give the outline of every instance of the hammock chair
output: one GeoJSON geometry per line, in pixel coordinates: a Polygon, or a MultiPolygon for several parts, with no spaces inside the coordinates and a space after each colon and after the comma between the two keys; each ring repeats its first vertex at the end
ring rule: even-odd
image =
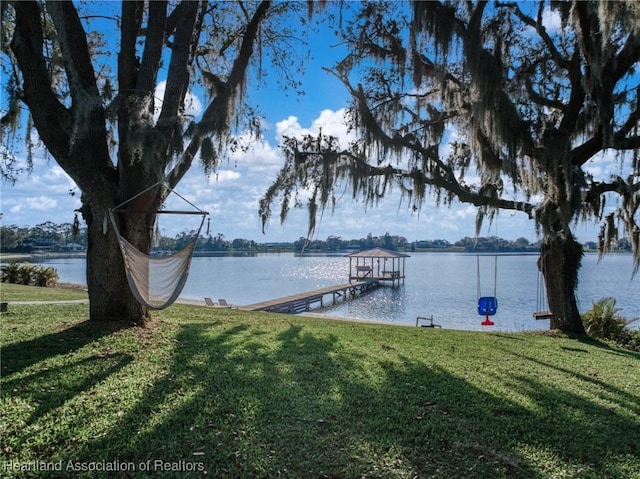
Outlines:
{"type": "Polygon", "coordinates": [[[496,314],[498,307],[498,301],[496,296],[497,290],[497,254],[494,258],[494,281],[493,296],[481,296],[480,265],[480,255],[477,255],[477,292],[478,300],[477,307],[479,316],[485,316],[485,320],[481,322],[481,325],[486,326],[493,326],[495,323],[488,318],[492,316],[496,314]]]}
{"type": "Polygon", "coordinates": [[[110,219],[120,246],[120,250],[125,264],[126,275],[131,291],[140,303],[150,309],[157,310],[166,308],[176,301],[186,284],[193,255],[196,244],[208,213],[198,208],[175,191],[170,191],[196,209],[187,211],[168,210],[146,211],[121,209],[125,205],[141,195],[161,184],[157,183],[126,201],[109,210],[110,219]],[[154,257],[141,252],[121,235],[115,219],[114,213],[135,214],[163,214],[202,215],[202,220],[193,239],[180,251],[164,257],[154,257]]]}

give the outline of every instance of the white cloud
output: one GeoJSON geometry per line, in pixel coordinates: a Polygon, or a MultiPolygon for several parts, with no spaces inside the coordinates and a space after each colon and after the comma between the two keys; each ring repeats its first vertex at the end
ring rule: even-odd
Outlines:
{"type": "Polygon", "coordinates": [[[562,24],[561,17],[558,11],[554,9],[545,8],[542,14],[542,23],[547,32],[553,34],[560,33],[562,29],[562,24]]]}
{"type": "Polygon", "coordinates": [[[290,116],[286,119],[276,123],[276,134],[278,137],[287,136],[292,136],[302,134],[310,133],[310,131],[302,128],[298,121],[297,117],[293,116],[290,116]]]}
{"type": "Polygon", "coordinates": [[[339,140],[341,145],[345,146],[350,141],[352,141],[356,138],[354,132],[349,132],[345,119],[346,109],[341,109],[336,111],[326,110],[326,109],[321,112],[319,117],[312,123],[312,131],[318,132],[322,129],[323,134],[331,135],[337,137],[339,140]]]}
{"type": "Polygon", "coordinates": [[[628,154],[630,159],[632,153],[619,153],[612,149],[608,149],[595,156],[583,167],[585,171],[593,176],[597,181],[606,181],[610,180],[612,176],[620,176],[625,177],[631,173],[631,167],[632,161],[621,162],[620,155],[628,154]],[[626,165],[626,169],[622,169],[622,165],[626,165]]]}
{"type": "MultiPolygon", "coordinates": [[[[197,118],[200,116],[203,111],[203,105],[197,96],[190,92],[187,92],[184,103],[185,115],[197,118]]],[[[166,81],[161,81],[156,87],[154,96],[155,96],[154,122],[157,121],[161,111],[166,88],[166,81]]]]}
{"type": "MultiPolygon", "coordinates": [[[[542,24],[549,35],[562,35],[562,22],[561,17],[558,11],[547,6],[544,9],[542,13],[542,24]]],[[[521,2],[521,4],[525,13],[534,18],[537,16],[536,12],[526,8],[534,6],[533,2],[521,2]]],[[[539,38],[533,26],[526,26],[523,33],[528,37],[539,38]]]]}
{"type": "MultiPolygon", "coordinates": [[[[23,203],[19,203],[21,204],[13,204],[13,206],[10,206],[8,210],[12,215],[19,215],[23,213],[26,205],[23,203]]],[[[7,206],[9,205],[4,205],[7,206]]]]}
{"type": "Polygon", "coordinates": [[[282,165],[282,158],[277,147],[272,146],[266,140],[257,140],[249,134],[245,134],[238,137],[240,143],[246,146],[246,150],[239,149],[234,152],[229,152],[227,156],[227,162],[222,161],[220,168],[233,166],[239,168],[250,165],[252,171],[277,171],[282,165]]]}
{"type": "Polygon", "coordinates": [[[213,175],[215,178],[215,182],[219,184],[233,182],[238,180],[243,176],[239,172],[235,171],[227,170],[223,170],[218,172],[213,175]]]}
{"type": "Polygon", "coordinates": [[[464,220],[471,219],[475,218],[477,214],[477,210],[474,206],[470,205],[465,205],[460,207],[453,210],[453,214],[456,220],[464,220]]]}
{"type": "Polygon", "coordinates": [[[285,136],[301,136],[307,134],[317,135],[322,130],[323,134],[329,135],[337,137],[343,147],[350,141],[354,141],[355,137],[354,132],[349,132],[345,120],[346,109],[341,109],[334,111],[326,109],[321,111],[318,117],[314,120],[309,128],[302,127],[299,122],[297,117],[291,115],[286,119],[276,123],[276,133],[278,138],[285,136]]]}
{"type": "Polygon", "coordinates": [[[58,201],[52,198],[45,196],[41,195],[36,197],[26,198],[24,201],[25,208],[29,211],[34,211],[45,212],[55,210],[59,205],[58,201]]]}

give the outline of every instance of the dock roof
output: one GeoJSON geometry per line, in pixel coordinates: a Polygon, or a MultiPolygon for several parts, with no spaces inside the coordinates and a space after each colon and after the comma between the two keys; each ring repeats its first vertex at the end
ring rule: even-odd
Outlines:
{"type": "Polygon", "coordinates": [[[376,258],[403,258],[410,257],[410,255],[393,251],[378,247],[372,249],[355,253],[352,253],[346,256],[351,257],[376,258]]]}

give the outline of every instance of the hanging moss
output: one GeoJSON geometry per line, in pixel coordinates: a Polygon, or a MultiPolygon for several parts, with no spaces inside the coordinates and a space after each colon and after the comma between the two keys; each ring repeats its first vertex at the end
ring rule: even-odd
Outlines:
{"type": "Polygon", "coordinates": [[[217,154],[211,138],[207,136],[203,138],[200,148],[200,154],[201,162],[207,175],[214,172],[217,165],[217,154]]]}
{"type": "MultiPolygon", "coordinates": [[[[413,211],[418,211],[427,198],[439,204],[451,204],[456,198],[479,207],[476,225],[479,229],[487,219],[492,220],[499,206],[524,211],[536,219],[536,230],[552,239],[569,235],[573,221],[602,216],[605,198],[601,193],[584,196],[595,184],[582,168],[587,160],[575,158],[581,144],[592,146],[600,134],[605,145],[612,140],[613,116],[623,110],[635,111],[638,91],[611,90],[607,84],[611,71],[590,72],[614,61],[612,55],[624,47],[625,36],[637,28],[638,8],[625,1],[622,6],[591,2],[555,3],[550,7],[559,11],[563,32],[547,31],[541,17],[549,3],[541,4],[537,16],[528,17],[517,2],[501,3],[489,8],[482,2],[413,2],[413,22],[408,35],[395,33],[400,16],[380,4],[367,4],[347,35],[352,51],[331,71],[353,96],[347,126],[358,135],[356,144],[343,151],[324,134],[284,145],[295,153],[281,173],[284,218],[293,192],[303,191],[312,197],[314,215],[336,205],[336,188],[342,188],[366,206],[373,205],[395,188],[413,211]],[[456,135],[442,159],[439,148],[452,130],[456,135]],[[587,9],[587,22],[577,26],[576,9],[587,9]],[[602,34],[611,36],[607,45],[601,46],[602,34]],[[609,22],[608,28],[595,28],[603,21],[609,22]],[[397,42],[408,42],[406,49],[397,42]]],[[[626,196],[615,220],[624,223],[626,234],[639,236],[633,218],[637,214],[638,192],[626,196]]],[[[630,163],[636,174],[640,169],[640,153],[637,149],[624,158],[625,170],[630,163]]],[[[271,198],[277,198],[277,188],[268,192],[271,198]]],[[[638,127],[624,127],[639,134],[638,127]]],[[[624,114],[616,122],[624,124],[624,114]]]]}
{"type": "Polygon", "coordinates": [[[8,97],[8,107],[6,113],[1,117],[0,123],[3,128],[7,128],[11,131],[15,132],[19,126],[20,120],[20,112],[21,112],[19,95],[18,94],[18,89],[14,86],[11,80],[6,90],[8,97]]]}

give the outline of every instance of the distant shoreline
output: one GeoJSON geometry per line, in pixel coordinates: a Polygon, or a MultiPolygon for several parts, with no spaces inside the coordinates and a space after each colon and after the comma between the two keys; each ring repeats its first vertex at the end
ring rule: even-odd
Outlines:
{"type": "MultiPolygon", "coordinates": [[[[347,256],[357,251],[345,250],[347,251],[321,251],[307,250],[303,252],[298,252],[291,249],[284,248],[277,250],[272,249],[266,250],[246,250],[214,251],[195,251],[194,257],[204,258],[207,257],[251,257],[260,254],[285,254],[289,253],[301,257],[310,256],[347,256]]],[[[525,250],[519,251],[515,250],[501,250],[489,251],[485,250],[475,251],[466,251],[464,247],[456,246],[458,247],[440,248],[417,248],[413,250],[407,249],[399,249],[396,251],[409,254],[420,253],[452,253],[467,254],[490,255],[535,255],[539,254],[539,250],[525,250]]],[[[53,252],[51,253],[0,253],[0,262],[25,260],[31,262],[37,262],[41,260],[67,258],[86,258],[86,252],[77,252],[73,253],[65,252],[53,252]]],[[[605,253],[608,254],[631,254],[631,252],[621,249],[605,253]]],[[[597,249],[589,249],[585,248],[583,252],[586,254],[598,254],[597,249]]]]}

